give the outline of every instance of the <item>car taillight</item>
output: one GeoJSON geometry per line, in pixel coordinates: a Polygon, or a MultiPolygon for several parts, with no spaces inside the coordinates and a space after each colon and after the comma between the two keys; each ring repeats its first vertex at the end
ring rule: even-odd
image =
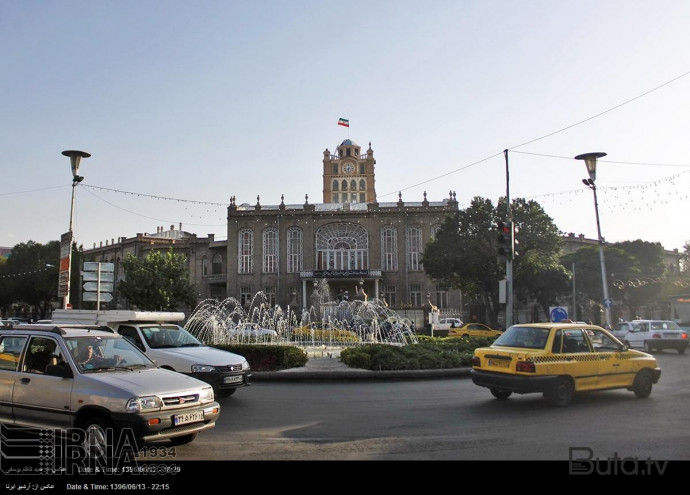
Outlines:
{"type": "Polygon", "coordinates": [[[479,357],[477,356],[473,356],[472,359],[471,363],[473,367],[480,367],[481,361],[479,357]]]}
{"type": "Polygon", "coordinates": [[[536,371],[534,362],[524,361],[518,361],[516,364],[516,372],[526,372],[533,373],[536,371]]]}
{"type": "Polygon", "coordinates": [[[688,337],[688,334],[686,333],[682,333],[681,335],[681,339],[686,339],[687,341],[688,337]]]}
{"type": "Polygon", "coordinates": [[[652,336],[652,338],[660,338],[658,339],[662,338],[662,335],[659,333],[654,333],[652,336]]]}

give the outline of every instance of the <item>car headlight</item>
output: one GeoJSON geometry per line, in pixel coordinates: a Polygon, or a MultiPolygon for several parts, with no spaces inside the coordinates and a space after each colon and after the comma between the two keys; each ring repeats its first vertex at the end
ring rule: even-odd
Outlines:
{"type": "Polygon", "coordinates": [[[211,387],[205,387],[207,388],[203,388],[199,396],[200,402],[205,402],[214,400],[214,395],[213,388],[211,387]]]}
{"type": "Polygon", "coordinates": [[[214,366],[208,365],[196,364],[191,366],[191,371],[194,373],[208,373],[215,372],[216,368],[214,366]]]}
{"type": "Polygon", "coordinates": [[[242,363],[242,369],[245,370],[249,370],[250,368],[250,366],[247,360],[245,359],[242,363]]]}
{"type": "Polygon", "coordinates": [[[162,406],[162,402],[160,398],[156,396],[146,396],[144,397],[136,397],[132,398],[127,402],[126,409],[127,412],[134,413],[146,410],[157,409],[162,406]]]}

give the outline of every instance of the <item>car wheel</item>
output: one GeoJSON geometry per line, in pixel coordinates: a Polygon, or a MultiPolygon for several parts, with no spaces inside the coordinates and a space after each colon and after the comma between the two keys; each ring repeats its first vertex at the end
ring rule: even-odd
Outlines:
{"type": "Polygon", "coordinates": [[[570,404],[574,393],[574,389],[572,381],[563,377],[556,380],[556,381],[548,391],[544,392],[544,397],[550,405],[558,407],[563,407],[570,404]]]}
{"type": "Polygon", "coordinates": [[[637,375],[634,381],[633,386],[633,392],[637,398],[647,398],[651,393],[653,385],[653,379],[651,373],[647,370],[641,370],[637,375]]]}
{"type": "Polygon", "coordinates": [[[647,340],[644,343],[644,351],[647,353],[653,353],[654,351],[654,349],[647,340]]]}
{"type": "Polygon", "coordinates": [[[237,389],[233,388],[233,389],[214,390],[214,395],[220,398],[228,397],[234,394],[237,389]]]}
{"type": "Polygon", "coordinates": [[[507,399],[508,398],[512,395],[512,392],[510,391],[491,388],[490,391],[493,396],[498,399],[503,400],[507,399]]]}
{"type": "Polygon", "coordinates": [[[197,433],[193,433],[193,434],[184,435],[176,437],[174,437],[170,439],[170,443],[174,446],[178,446],[190,443],[191,442],[197,437],[197,433]]]}
{"type": "MultiPolygon", "coordinates": [[[[108,437],[107,430],[114,428],[110,421],[103,417],[99,416],[94,416],[86,420],[83,425],[83,429],[85,434],[82,446],[89,457],[96,458],[106,458],[108,451],[108,437]]],[[[114,434],[112,438],[117,438],[114,434]]]]}

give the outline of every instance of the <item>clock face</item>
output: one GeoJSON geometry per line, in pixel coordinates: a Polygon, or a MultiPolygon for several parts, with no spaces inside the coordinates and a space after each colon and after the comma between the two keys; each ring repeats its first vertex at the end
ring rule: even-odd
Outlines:
{"type": "Polygon", "coordinates": [[[354,170],[354,165],[351,163],[345,163],[343,166],[343,172],[346,173],[352,173],[354,170]]]}

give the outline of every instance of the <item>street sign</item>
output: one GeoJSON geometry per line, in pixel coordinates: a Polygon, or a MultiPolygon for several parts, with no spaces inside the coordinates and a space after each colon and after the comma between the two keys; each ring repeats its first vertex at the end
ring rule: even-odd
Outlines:
{"type": "Polygon", "coordinates": [[[94,272],[99,272],[99,268],[101,272],[114,272],[114,263],[110,263],[88,262],[84,262],[83,267],[83,271],[94,272]],[[100,268],[99,267],[100,264],[100,268]]]}
{"type": "Polygon", "coordinates": [[[114,299],[111,293],[101,292],[99,298],[99,293],[95,292],[83,292],[83,301],[91,301],[96,302],[100,300],[100,302],[110,302],[114,299]]]}
{"type": "Polygon", "coordinates": [[[568,312],[567,307],[550,307],[550,322],[559,322],[568,318],[568,312]]]}
{"type": "MultiPolygon", "coordinates": [[[[86,282],[83,286],[84,290],[86,291],[99,292],[99,282],[86,282]]],[[[100,283],[100,293],[108,293],[113,291],[113,283],[100,283]]]]}
{"type": "MultiPolygon", "coordinates": [[[[99,279],[99,272],[83,272],[81,273],[83,281],[88,282],[92,281],[96,283],[99,279]]],[[[114,272],[100,272],[100,278],[101,282],[114,282],[114,272]]]]}

